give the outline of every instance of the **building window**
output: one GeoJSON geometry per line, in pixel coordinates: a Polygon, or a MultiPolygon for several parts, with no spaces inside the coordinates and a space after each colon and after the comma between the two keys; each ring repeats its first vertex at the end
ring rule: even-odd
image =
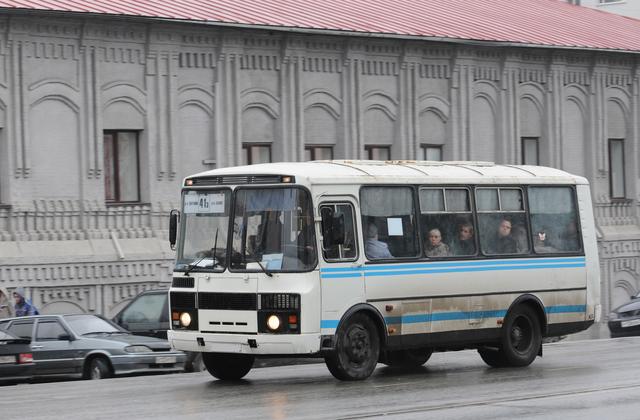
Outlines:
{"type": "Polygon", "coordinates": [[[104,138],[105,198],[107,202],[140,202],[139,168],[139,143],[137,131],[104,131],[104,138]]]}
{"type": "Polygon", "coordinates": [[[522,164],[527,165],[540,165],[539,156],[539,139],[534,137],[522,137],[522,164]]]}
{"type": "Polygon", "coordinates": [[[365,146],[365,150],[367,154],[369,160],[381,160],[383,161],[390,160],[390,146],[365,146]]]}
{"type": "Polygon", "coordinates": [[[434,161],[442,161],[442,146],[438,145],[422,145],[423,155],[423,160],[434,161]]]}
{"type": "Polygon", "coordinates": [[[271,144],[251,144],[245,143],[243,145],[244,155],[243,153],[244,160],[243,164],[253,165],[251,164],[269,163],[272,161],[271,152],[271,144]]]}
{"type": "Polygon", "coordinates": [[[611,198],[625,198],[625,180],[624,141],[623,139],[609,139],[609,158],[610,180],[610,184],[611,198]]]}
{"type": "Polygon", "coordinates": [[[333,160],[333,146],[305,146],[305,161],[320,160],[333,160]]]}

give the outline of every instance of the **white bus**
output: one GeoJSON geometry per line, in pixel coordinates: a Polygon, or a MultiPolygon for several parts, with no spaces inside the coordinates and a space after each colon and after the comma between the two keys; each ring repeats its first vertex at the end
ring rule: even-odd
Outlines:
{"type": "Polygon", "coordinates": [[[546,167],[500,165],[482,162],[356,161],[319,161],[302,163],[279,163],[217,169],[185,178],[183,186],[181,211],[173,210],[170,220],[170,243],[178,252],[170,294],[171,326],[168,338],[176,349],[201,352],[208,371],[219,379],[239,379],[249,372],[256,357],[323,357],[331,373],[340,380],[363,380],[371,375],[378,362],[393,366],[421,366],[436,351],[475,349],[489,366],[527,366],[542,353],[543,340],[584,330],[600,319],[600,282],[595,230],[588,182],[584,178],[546,167]]]}

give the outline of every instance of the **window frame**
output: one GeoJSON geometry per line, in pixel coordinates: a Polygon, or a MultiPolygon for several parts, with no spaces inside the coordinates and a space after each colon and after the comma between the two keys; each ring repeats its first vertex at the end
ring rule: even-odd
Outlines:
{"type": "Polygon", "coordinates": [[[363,184],[359,186],[358,201],[360,222],[362,226],[362,234],[363,254],[365,258],[365,264],[387,263],[391,261],[404,261],[419,260],[423,258],[424,253],[420,242],[421,238],[419,231],[420,225],[418,193],[416,185],[410,184],[363,184]],[[362,200],[362,191],[366,188],[409,188],[412,194],[414,225],[414,238],[417,242],[417,254],[413,256],[408,256],[374,259],[370,259],[366,252],[366,240],[365,236],[366,228],[363,223],[362,200]]]}
{"type": "Polygon", "coordinates": [[[334,146],[332,145],[305,145],[304,150],[310,152],[310,157],[309,161],[311,161],[318,160],[316,156],[316,153],[317,149],[329,149],[330,151],[330,158],[327,160],[333,160],[334,158],[334,146]]]}
{"type": "Polygon", "coordinates": [[[521,137],[521,159],[522,165],[527,165],[540,166],[540,137],[521,137]],[[536,162],[532,164],[530,163],[526,163],[526,150],[525,143],[529,141],[535,141],[536,151],[535,160],[536,162]]]}
{"type": "Polygon", "coordinates": [[[609,180],[609,195],[612,200],[627,200],[626,175],[625,143],[625,139],[621,138],[608,138],[608,150],[609,180]],[[613,161],[612,148],[614,143],[620,143],[622,151],[621,157],[622,161],[621,163],[622,169],[621,175],[622,187],[622,196],[615,195],[614,187],[613,166],[613,161]]]}
{"type": "MultiPolygon", "coordinates": [[[[494,185],[483,184],[479,185],[475,185],[473,190],[474,194],[475,210],[478,241],[479,246],[478,251],[481,256],[489,258],[503,258],[507,257],[518,258],[534,255],[530,216],[528,202],[528,190],[529,184],[503,185],[494,185]],[[480,238],[485,232],[480,231],[480,216],[487,214],[497,214],[501,215],[510,214],[524,214],[525,227],[527,234],[527,244],[528,248],[526,252],[519,253],[497,254],[485,252],[483,240],[480,238]],[[478,210],[477,203],[477,192],[484,189],[494,189],[498,191],[498,210],[478,210]],[[501,190],[519,190],[522,198],[522,205],[523,209],[518,211],[512,210],[503,210],[501,190]]],[[[513,222],[511,222],[512,226],[513,233],[513,222]]]]}
{"type": "Polygon", "coordinates": [[[256,142],[258,143],[250,142],[242,142],[242,148],[245,153],[246,165],[253,165],[251,149],[254,147],[268,147],[269,154],[269,158],[268,162],[260,162],[254,164],[267,163],[273,163],[273,152],[272,143],[256,142]]]}
{"type": "Polygon", "coordinates": [[[353,227],[354,245],[356,252],[355,257],[351,258],[346,258],[341,256],[343,251],[343,245],[338,245],[339,257],[335,259],[327,258],[325,254],[325,250],[323,241],[319,241],[320,245],[319,251],[321,252],[324,261],[330,263],[340,263],[357,261],[360,257],[359,249],[359,234],[357,224],[357,218],[356,209],[353,203],[348,201],[328,201],[319,203],[318,208],[318,213],[321,214],[322,207],[327,206],[331,206],[335,207],[341,205],[348,205],[351,211],[353,222],[353,227]]]}
{"type": "Polygon", "coordinates": [[[474,259],[478,257],[480,248],[479,247],[477,213],[475,203],[474,186],[465,184],[461,185],[436,185],[422,184],[417,186],[417,192],[416,199],[418,200],[417,207],[419,214],[419,229],[421,252],[421,258],[425,258],[430,260],[435,259],[474,259]],[[473,240],[475,249],[474,254],[464,255],[452,255],[440,257],[429,257],[425,256],[424,244],[428,237],[422,237],[423,232],[427,234],[427,227],[422,225],[422,215],[442,215],[444,214],[457,215],[469,215],[474,232],[473,240]],[[420,191],[427,189],[435,190],[440,189],[443,191],[444,211],[436,211],[422,212],[420,197],[420,191]],[[448,211],[447,206],[447,201],[446,190],[466,190],[469,208],[469,211],[448,211]]]}
{"type": "Polygon", "coordinates": [[[104,168],[103,173],[105,180],[104,186],[105,190],[105,200],[106,204],[111,204],[118,205],[122,204],[139,203],[141,202],[141,181],[140,177],[141,173],[140,146],[140,130],[103,130],[103,159],[104,161],[105,138],[108,134],[112,136],[112,154],[114,173],[114,178],[112,181],[114,184],[114,191],[115,199],[107,199],[106,176],[107,168],[104,168]],[[120,193],[120,180],[118,142],[118,137],[119,133],[135,133],[136,165],[136,178],[137,200],[121,200],[120,193]]]}
{"type": "Polygon", "coordinates": [[[33,341],[41,342],[46,341],[59,341],[58,337],[62,334],[60,334],[56,337],[52,338],[41,338],[38,336],[40,327],[41,325],[46,324],[55,323],[60,327],[64,334],[72,335],[70,333],[64,325],[59,319],[55,318],[39,318],[35,328],[34,338],[33,341]]]}
{"type": "Polygon", "coordinates": [[[440,155],[440,159],[435,161],[442,161],[444,160],[443,153],[444,150],[443,145],[433,144],[421,144],[421,147],[423,160],[428,161],[433,161],[427,158],[427,151],[430,149],[436,149],[438,150],[440,155]]]}
{"type": "Polygon", "coordinates": [[[391,145],[365,145],[364,148],[367,154],[367,160],[381,160],[379,159],[373,159],[372,155],[373,151],[377,149],[386,150],[388,155],[388,159],[384,159],[384,161],[392,160],[391,159],[391,145]]]}

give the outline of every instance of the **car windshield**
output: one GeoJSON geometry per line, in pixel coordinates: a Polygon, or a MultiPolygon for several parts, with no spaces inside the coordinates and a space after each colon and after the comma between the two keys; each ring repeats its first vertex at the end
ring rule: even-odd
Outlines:
{"type": "Polygon", "coordinates": [[[17,340],[18,338],[7,331],[0,329],[0,341],[4,341],[17,340]]]}
{"type": "Polygon", "coordinates": [[[235,191],[231,265],[232,270],[281,271],[306,271],[315,267],[317,259],[312,208],[309,193],[301,188],[288,187],[284,188],[243,188],[235,191]]]}
{"type": "Polygon", "coordinates": [[[226,266],[227,243],[231,192],[227,189],[187,191],[183,194],[183,209],[182,226],[176,268],[181,269],[208,271],[223,271],[226,266]]]}
{"type": "Polygon", "coordinates": [[[75,333],[79,335],[85,335],[95,333],[97,334],[102,333],[117,333],[122,332],[118,327],[103,319],[94,315],[81,314],[79,315],[66,315],[64,318],[75,333]]]}

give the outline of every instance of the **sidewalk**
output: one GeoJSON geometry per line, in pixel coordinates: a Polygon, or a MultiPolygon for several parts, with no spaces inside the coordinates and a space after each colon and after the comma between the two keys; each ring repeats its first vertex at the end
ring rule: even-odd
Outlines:
{"type": "Polygon", "coordinates": [[[610,338],[609,331],[606,322],[599,322],[601,323],[596,323],[586,330],[578,333],[569,335],[565,340],[570,341],[584,340],[597,339],[610,338]]]}

